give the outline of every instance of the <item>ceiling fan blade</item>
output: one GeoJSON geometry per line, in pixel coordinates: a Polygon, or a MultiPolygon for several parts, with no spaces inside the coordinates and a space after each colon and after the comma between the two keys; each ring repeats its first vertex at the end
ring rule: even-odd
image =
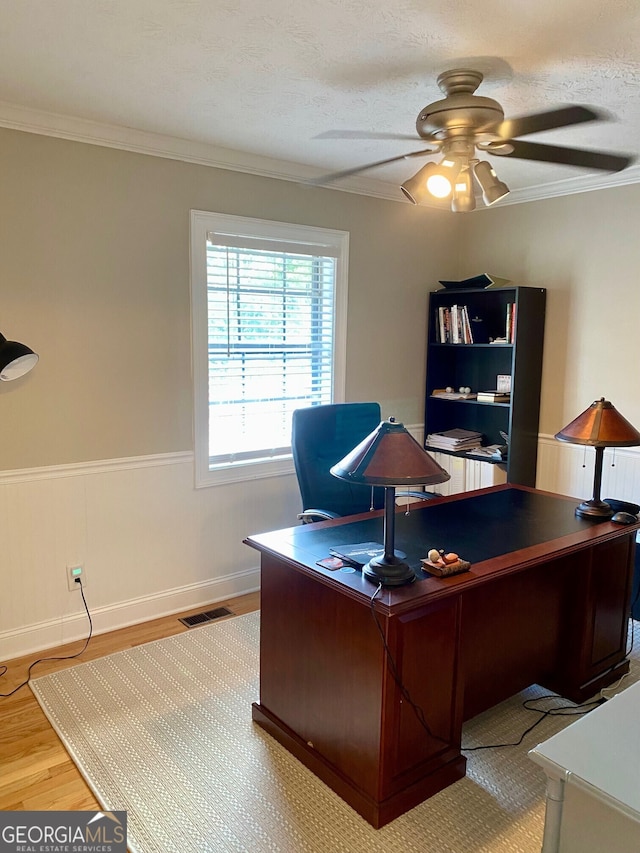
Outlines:
{"type": "Polygon", "coordinates": [[[437,149],[421,149],[421,150],[378,161],[364,165],[329,174],[304,182],[313,185],[321,186],[345,177],[355,174],[377,167],[405,159],[424,156],[435,153],[437,149]]]}
{"type": "Polygon", "coordinates": [[[608,119],[610,117],[604,112],[598,112],[583,106],[575,105],[507,120],[498,125],[495,131],[503,139],[510,139],[538,132],[569,126],[585,122],[608,119]]]}
{"type": "Polygon", "coordinates": [[[349,130],[331,130],[319,134],[313,137],[315,139],[373,139],[396,140],[410,140],[415,141],[419,138],[416,133],[410,134],[406,134],[349,130]]]}
{"type": "Polygon", "coordinates": [[[510,140],[510,144],[513,148],[513,152],[502,156],[522,159],[555,163],[614,172],[622,170],[634,162],[635,157],[606,152],[602,152],[554,146],[516,140],[510,140]]]}

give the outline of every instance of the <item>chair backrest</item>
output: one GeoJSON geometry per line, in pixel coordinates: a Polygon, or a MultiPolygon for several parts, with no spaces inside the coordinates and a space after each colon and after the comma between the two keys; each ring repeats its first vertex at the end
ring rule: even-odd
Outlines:
{"type": "MultiPolygon", "coordinates": [[[[380,405],[376,402],[363,402],[314,406],[294,411],[292,421],[292,453],[304,509],[320,509],[332,511],[341,516],[369,511],[371,505],[371,487],[351,484],[331,475],[330,469],[381,423],[380,405]]],[[[384,490],[377,487],[374,491],[374,508],[382,508],[384,504],[384,490]]]]}

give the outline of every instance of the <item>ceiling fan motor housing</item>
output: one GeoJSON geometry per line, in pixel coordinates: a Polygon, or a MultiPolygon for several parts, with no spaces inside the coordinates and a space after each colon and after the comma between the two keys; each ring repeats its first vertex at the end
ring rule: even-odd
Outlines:
{"type": "Polygon", "coordinates": [[[421,138],[442,140],[462,136],[473,136],[481,132],[484,142],[498,137],[491,133],[491,127],[497,127],[504,119],[504,113],[499,103],[493,99],[473,94],[483,79],[481,72],[461,69],[443,72],[436,81],[446,97],[427,106],[420,111],[416,123],[416,131],[421,138]]]}

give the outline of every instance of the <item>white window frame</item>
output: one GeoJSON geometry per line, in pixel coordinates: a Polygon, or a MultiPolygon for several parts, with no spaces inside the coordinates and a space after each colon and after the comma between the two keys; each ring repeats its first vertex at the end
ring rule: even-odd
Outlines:
{"type": "Polygon", "coordinates": [[[348,262],[349,232],[196,210],[190,212],[190,261],[192,340],[192,367],[194,402],[195,487],[203,487],[290,474],[294,472],[293,460],[290,452],[276,459],[268,459],[228,462],[218,465],[210,465],[209,444],[208,356],[206,243],[208,234],[213,231],[243,235],[247,237],[317,245],[321,247],[332,246],[337,254],[334,307],[334,333],[332,402],[345,402],[347,304],[348,262]]]}

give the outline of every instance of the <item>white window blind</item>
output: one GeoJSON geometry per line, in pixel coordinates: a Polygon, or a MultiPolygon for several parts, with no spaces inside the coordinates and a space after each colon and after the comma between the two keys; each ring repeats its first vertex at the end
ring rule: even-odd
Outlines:
{"type": "Polygon", "coordinates": [[[207,229],[205,236],[206,326],[207,461],[209,470],[276,461],[290,457],[291,416],[295,408],[341,400],[342,378],[343,358],[336,359],[337,336],[343,336],[343,322],[337,321],[337,314],[343,312],[346,301],[337,284],[344,278],[344,241],[335,239],[336,232],[327,232],[329,239],[318,229],[308,229],[276,223],[227,217],[219,225],[243,225],[242,229],[223,227],[207,229]]]}

